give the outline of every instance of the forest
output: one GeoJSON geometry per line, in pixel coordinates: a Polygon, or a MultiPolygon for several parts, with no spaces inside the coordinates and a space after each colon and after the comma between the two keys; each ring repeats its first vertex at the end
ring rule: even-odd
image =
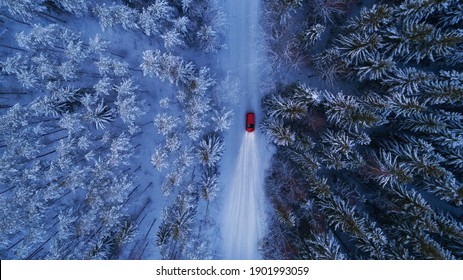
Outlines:
{"type": "MultiPolygon", "coordinates": [[[[222,259],[219,213],[224,194],[221,170],[224,154],[228,152],[225,138],[233,122],[243,122],[234,112],[239,105],[240,82],[221,67],[221,54],[227,51],[227,33],[231,21],[221,0],[0,0],[0,259],[222,259]]],[[[263,135],[272,151],[264,183],[267,204],[266,231],[258,246],[262,259],[463,259],[463,2],[456,0],[260,0],[259,49],[265,50],[261,68],[270,69],[270,76],[260,81],[262,119],[258,120],[256,132],[263,135]]]]}
{"type": "Polygon", "coordinates": [[[207,206],[217,193],[218,162],[223,148],[221,134],[228,128],[232,112],[223,108],[228,101],[222,95],[230,83],[219,74],[211,74],[215,55],[223,46],[225,16],[215,0],[151,1],[134,0],[121,2],[73,0],[0,0],[1,45],[0,128],[0,163],[1,238],[0,255],[2,259],[130,259],[153,258],[211,258],[211,249],[205,240],[196,245],[198,234],[206,235],[209,228],[202,220],[207,214],[207,206]]]}
{"type": "Polygon", "coordinates": [[[306,77],[299,79],[283,77],[262,100],[265,117],[260,128],[278,148],[267,174],[265,187],[274,209],[269,231],[261,246],[265,258],[274,259],[463,259],[463,187],[462,183],[463,151],[463,68],[463,4],[459,1],[408,0],[404,1],[378,1],[359,8],[359,2],[344,0],[316,0],[307,2],[295,1],[265,1],[265,25],[268,36],[269,57],[275,68],[287,69],[295,68],[306,77]]]}

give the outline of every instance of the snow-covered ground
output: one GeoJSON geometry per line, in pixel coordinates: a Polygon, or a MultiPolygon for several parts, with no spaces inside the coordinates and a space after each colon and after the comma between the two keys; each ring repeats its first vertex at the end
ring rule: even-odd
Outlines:
{"type": "Polygon", "coordinates": [[[234,122],[225,138],[225,152],[222,162],[222,181],[224,188],[224,195],[222,215],[223,257],[227,259],[259,259],[258,244],[265,231],[265,199],[263,183],[263,172],[269,157],[263,137],[257,129],[254,133],[245,133],[245,112],[254,112],[256,116],[256,127],[258,127],[261,114],[260,98],[261,98],[260,84],[263,66],[259,51],[261,47],[258,38],[259,10],[260,0],[226,0],[225,4],[229,19],[229,31],[228,50],[224,52],[222,59],[223,67],[231,77],[239,80],[241,91],[235,110],[234,122]]]}

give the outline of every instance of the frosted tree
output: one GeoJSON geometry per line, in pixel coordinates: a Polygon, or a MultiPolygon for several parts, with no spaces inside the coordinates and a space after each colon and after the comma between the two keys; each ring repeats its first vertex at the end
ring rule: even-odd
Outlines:
{"type": "Polygon", "coordinates": [[[114,112],[110,108],[105,105],[104,104],[102,100],[95,108],[86,107],[88,111],[86,117],[90,122],[94,124],[97,129],[104,129],[106,124],[110,123],[110,122],[114,121],[114,112]]]}
{"type": "Polygon", "coordinates": [[[98,17],[102,28],[104,30],[111,28],[116,25],[116,21],[114,12],[112,8],[107,6],[105,3],[102,5],[97,5],[94,9],[94,11],[98,17]]]}
{"type": "Polygon", "coordinates": [[[200,43],[201,48],[205,50],[207,52],[214,52],[221,48],[219,41],[217,32],[214,30],[212,26],[206,25],[202,25],[198,31],[197,32],[197,37],[200,43]]]}
{"type": "MultiPolygon", "coordinates": [[[[446,259],[461,258],[461,227],[450,221],[457,215],[456,208],[462,205],[461,169],[463,165],[461,133],[461,102],[463,77],[455,67],[462,57],[457,45],[461,43],[460,16],[461,4],[454,0],[410,0],[396,4],[378,4],[364,8],[342,28],[332,47],[323,51],[315,57],[315,68],[320,76],[333,83],[337,80],[356,84],[353,93],[345,94],[302,89],[295,90],[295,86],[277,87],[277,94],[271,99],[269,94],[263,101],[266,118],[260,127],[272,142],[278,143],[274,165],[267,181],[268,191],[277,214],[273,219],[279,228],[272,225],[271,237],[265,238],[266,256],[275,256],[313,258],[324,258],[332,252],[323,247],[332,247],[326,238],[327,225],[349,258],[388,259],[446,259]],[[309,230],[303,233],[291,229],[299,226],[302,208],[306,222],[326,230],[314,233],[309,230]],[[300,104],[307,107],[298,118],[292,118],[279,108],[293,108],[287,105],[300,104]],[[312,130],[305,120],[321,119],[318,128],[312,130]],[[321,178],[315,174],[321,169],[332,170],[321,178]],[[314,201],[317,211],[313,210],[305,201],[314,201]],[[317,226],[319,213],[326,219],[317,226]],[[444,205],[448,206],[444,215],[438,210],[444,205]],[[298,190],[307,183],[311,186],[307,189],[298,190]],[[299,248],[288,253],[284,248],[299,248]],[[281,136],[293,133],[293,139],[281,136]]],[[[276,39],[283,40],[287,39],[274,22],[268,26],[276,39]]],[[[276,22],[277,16],[265,15],[276,22]]],[[[317,1],[335,3],[340,1],[317,1]]]]}
{"type": "Polygon", "coordinates": [[[422,113],[428,111],[428,109],[425,102],[420,101],[417,97],[408,97],[404,95],[400,94],[393,94],[389,99],[389,103],[395,114],[399,117],[408,117],[422,113]]]}
{"type": "Polygon", "coordinates": [[[406,129],[415,132],[423,132],[427,134],[438,134],[444,131],[447,126],[446,122],[440,115],[434,114],[424,113],[426,114],[416,114],[412,115],[408,118],[404,119],[400,126],[402,129],[406,129]]]}
{"type": "Polygon", "coordinates": [[[113,85],[113,81],[108,77],[104,77],[98,81],[93,87],[95,91],[96,94],[101,98],[106,95],[107,97],[111,93],[114,87],[113,85]]]}
{"type": "Polygon", "coordinates": [[[327,108],[327,117],[330,122],[342,127],[348,128],[352,121],[352,117],[356,115],[359,110],[360,106],[357,100],[353,96],[345,95],[341,92],[339,92],[335,95],[330,93],[326,93],[326,99],[325,103],[327,108]]]}
{"type": "Polygon", "coordinates": [[[191,28],[191,20],[186,16],[183,16],[179,17],[174,20],[173,21],[173,26],[175,30],[176,31],[183,35],[186,35],[191,28]]]}
{"type": "Polygon", "coordinates": [[[314,10],[315,15],[324,20],[324,22],[334,22],[335,19],[345,14],[348,8],[349,2],[348,0],[313,0],[312,6],[314,10]]]}
{"type": "Polygon", "coordinates": [[[186,44],[184,42],[181,38],[181,34],[175,30],[171,30],[161,35],[161,37],[164,41],[164,45],[166,48],[167,49],[172,49],[176,47],[183,46],[186,44]]]}
{"type": "Polygon", "coordinates": [[[342,155],[346,157],[350,157],[353,152],[355,144],[356,144],[354,140],[350,137],[343,131],[337,131],[335,132],[331,130],[327,130],[322,137],[322,142],[330,146],[330,153],[334,154],[338,154],[342,155]]]}
{"type": "Polygon", "coordinates": [[[382,40],[380,36],[376,34],[359,33],[355,32],[350,34],[347,36],[340,35],[337,48],[342,56],[347,63],[356,66],[367,62],[369,57],[373,56],[378,52],[382,45],[382,40]]]}
{"type": "Polygon", "coordinates": [[[180,141],[177,135],[173,133],[170,133],[166,138],[166,142],[165,146],[168,150],[171,153],[176,151],[179,150],[180,146],[180,141]]]}
{"type": "Polygon", "coordinates": [[[103,30],[110,29],[119,24],[126,30],[139,28],[137,23],[138,13],[134,10],[124,5],[107,5],[104,2],[103,5],[97,5],[94,9],[95,14],[98,16],[100,24],[103,30]]]}
{"type": "Polygon", "coordinates": [[[181,167],[182,168],[186,168],[192,166],[194,158],[193,152],[193,148],[191,147],[184,147],[180,153],[175,163],[176,165],[181,167]]]}
{"type": "Polygon", "coordinates": [[[52,0],[53,4],[60,8],[62,10],[70,13],[75,15],[79,17],[82,17],[87,14],[88,10],[88,5],[86,1],[84,0],[52,0]]]}
{"type": "Polygon", "coordinates": [[[387,241],[381,229],[375,227],[375,224],[369,224],[367,220],[361,217],[356,213],[355,208],[350,206],[343,200],[336,196],[332,199],[321,202],[321,206],[322,212],[327,216],[328,222],[335,230],[340,229],[358,238],[359,242],[359,247],[363,252],[367,253],[369,258],[384,259],[386,256],[385,249],[387,249],[386,245],[387,241]]]}
{"type": "Polygon", "coordinates": [[[159,102],[159,106],[163,109],[168,109],[171,103],[171,102],[170,98],[166,97],[167,98],[162,98],[159,102]]]}
{"type": "Polygon", "coordinates": [[[388,86],[390,92],[397,92],[401,94],[408,95],[412,96],[420,93],[421,89],[426,85],[428,81],[433,81],[433,75],[429,73],[419,70],[415,68],[397,68],[399,69],[383,80],[383,83],[388,86]]]}
{"type": "Polygon", "coordinates": [[[462,15],[463,9],[463,5],[460,4],[462,3],[453,3],[453,5],[450,5],[445,9],[441,12],[441,15],[439,19],[439,24],[444,27],[449,26],[455,26],[461,22],[463,21],[463,17],[462,15]]]}
{"type": "Polygon", "coordinates": [[[101,75],[112,75],[120,77],[124,77],[128,75],[129,73],[129,67],[128,63],[107,57],[102,57],[97,61],[95,62],[101,75]]]}
{"type": "Polygon", "coordinates": [[[76,64],[70,61],[66,61],[57,66],[57,70],[61,77],[66,81],[74,79],[77,77],[77,69],[76,64]]]}
{"type": "Polygon", "coordinates": [[[445,0],[441,1],[419,0],[414,1],[406,0],[398,6],[398,14],[404,17],[408,17],[414,21],[418,21],[423,20],[427,18],[432,14],[437,12],[441,12],[449,7],[452,1],[447,1],[445,0]]]}
{"type": "Polygon", "coordinates": [[[300,119],[307,114],[307,107],[305,103],[296,99],[288,97],[283,97],[277,94],[272,94],[269,98],[264,100],[264,103],[266,107],[267,113],[271,118],[280,118],[289,120],[293,120],[300,119]]]}
{"type": "Polygon", "coordinates": [[[80,40],[72,40],[74,41],[69,41],[66,47],[65,52],[66,56],[70,59],[77,62],[81,62],[81,61],[85,60],[88,55],[88,52],[86,47],[84,47],[83,42],[80,40]]]}
{"type": "Polygon", "coordinates": [[[139,26],[137,23],[138,13],[136,10],[132,9],[127,6],[123,5],[118,5],[116,9],[116,17],[119,21],[122,26],[125,30],[130,30],[130,29],[134,30],[139,28],[139,26]]]}
{"type": "Polygon", "coordinates": [[[32,28],[29,33],[25,33],[25,31],[20,32],[15,35],[16,40],[19,46],[23,48],[28,50],[37,49],[43,49],[50,50],[55,48],[55,44],[59,44],[58,41],[60,39],[65,39],[64,41],[65,45],[70,39],[63,37],[67,34],[70,36],[74,35],[68,29],[62,28],[56,24],[51,24],[44,26],[34,24],[32,28]]]}
{"type": "Polygon", "coordinates": [[[19,73],[22,70],[26,70],[26,63],[27,61],[25,57],[24,57],[20,54],[16,54],[13,56],[7,57],[6,60],[1,62],[1,71],[6,74],[10,75],[19,73]]]}
{"type": "Polygon", "coordinates": [[[428,102],[435,105],[440,104],[457,104],[461,103],[462,98],[463,94],[463,83],[459,82],[454,82],[450,80],[438,79],[439,80],[432,79],[428,79],[423,86],[424,92],[424,96],[428,102]]]}
{"type": "Polygon", "coordinates": [[[200,162],[203,166],[211,168],[217,166],[223,154],[224,148],[223,141],[219,135],[215,134],[211,134],[206,136],[201,140],[197,149],[197,155],[200,162]]]}
{"type": "Polygon", "coordinates": [[[42,80],[56,76],[56,70],[54,66],[54,62],[52,58],[49,57],[42,53],[38,56],[34,56],[31,60],[36,64],[35,71],[40,77],[42,80]]]}
{"type": "Polygon", "coordinates": [[[185,125],[187,129],[187,134],[190,139],[195,141],[198,140],[201,135],[202,131],[206,126],[206,122],[203,117],[200,114],[196,113],[189,113],[191,114],[187,114],[184,118],[185,125]]]}
{"type": "MultiPolygon", "coordinates": [[[[215,84],[215,80],[210,77],[209,73],[210,69],[206,67],[202,67],[204,68],[199,69],[198,73],[192,77],[190,79],[190,75],[188,75],[188,79],[186,83],[188,83],[186,85],[191,92],[198,94],[204,94],[209,88],[215,84]]],[[[186,72],[190,74],[190,71],[186,72]]]]}
{"type": "Polygon", "coordinates": [[[447,56],[455,53],[457,44],[462,41],[461,30],[443,30],[425,22],[415,21],[408,21],[404,20],[402,28],[392,27],[387,29],[387,33],[385,35],[386,41],[385,49],[394,55],[397,56],[407,63],[414,60],[417,64],[424,60],[433,61],[444,58],[447,56]]]}
{"type": "MultiPolygon", "coordinates": [[[[457,206],[463,206],[463,183],[459,182],[453,177],[449,176],[451,178],[448,178],[433,180],[433,182],[428,182],[427,188],[426,188],[429,192],[433,193],[440,198],[445,201],[450,202],[457,206]]],[[[431,172],[426,172],[431,170],[424,170],[427,174],[425,175],[429,176],[431,172]]],[[[429,168],[429,165],[424,168],[429,168]]]]}
{"type": "Polygon", "coordinates": [[[112,64],[114,75],[120,77],[126,77],[129,73],[129,64],[126,62],[125,61],[113,60],[112,64]]]}
{"type": "Polygon", "coordinates": [[[401,184],[410,183],[413,179],[412,175],[409,170],[404,163],[399,161],[396,156],[394,156],[390,153],[383,150],[379,152],[379,155],[374,155],[374,164],[368,167],[367,173],[382,186],[386,186],[396,184],[401,184]]]}
{"type": "Polygon", "coordinates": [[[37,76],[33,71],[29,70],[20,70],[16,75],[17,78],[20,84],[27,89],[30,89],[36,87],[38,84],[38,78],[37,76]]]}
{"type": "Polygon", "coordinates": [[[117,93],[117,99],[114,103],[123,122],[128,124],[128,126],[133,128],[137,119],[146,113],[146,108],[144,102],[137,99],[136,94],[136,90],[139,88],[134,83],[132,79],[125,79],[118,85],[114,86],[114,88],[117,93]]]}
{"type": "Polygon", "coordinates": [[[170,83],[178,85],[179,82],[186,83],[191,79],[193,79],[195,72],[195,68],[192,63],[186,63],[179,57],[173,55],[169,53],[163,53],[159,50],[153,51],[150,50],[143,52],[143,63],[139,66],[142,67],[144,76],[148,75],[151,76],[156,76],[163,81],[166,79],[168,79],[170,83]]]}
{"type": "Polygon", "coordinates": [[[383,31],[393,23],[394,18],[393,13],[395,12],[395,8],[387,5],[382,4],[378,5],[374,4],[370,9],[365,7],[361,9],[359,16],[350,19],[347,26],[353,30],[358,30],[370,33],[383,31]]]}
{"type": "Polygon", "coordinates": [[[293,92],[292,97],[299,102],[303,102],[307,104],[308,105],[318,105],[324,98],[325,93],[314,88],[308,87],[306,84],[302,83],[298,83],[294,89],[293,88],[293,92]]]}
{"type": "Polygon", "coordinates": [[[161,134],[165,136],[167,135],[175,129],[179,124],[180,119],[171,115],[165,114],[167,113],[163,113],[161,114],[157,114],[155,118],[154,119],[154,125],[161,134]]]}
{"type": "Polygon", "coordinates": [[[389,76],[396,71],[395,63],[392,57],[383,57],[377,53],[374,55],[370,55],[363,64],[356,68],[358,77],[360,81],[369,80],[381,80],[389,76]]]}
{"type": "Polygon", "coordinates": [[[316,41],[320,40],[321,36],[325,31],[326,27],[320,24],[316,24],[308,28],[304,31],[303,35],[303,39],[306,43],[307,41],[306,48],[310,45],[314,44],[316,41]]]}
{"type": "Polygon", "coordinates": [[[156,35],[161,33],[166,23],[172,20],[173,12],[173,8],[169,6],[168,2],[165,0],[156,0],[155,3],[143,8],[138,20],[142,29],[147,36],[156,35]]]}
{"type": "Polygon", "coordinates": [[[173,205],[163,210],[163,221],[157,234],[157,244],[164,253],[162,256],[163,259],[178,259],[182,258],[182,254],[186,247],[186,242],[187,244],[193,231],[194,223],[196,220],[196,207],[192,195],[186,192],[182,192],[177,195],[173,205]]]}
{"type": "Polygon", "coordinates": [[[275,9],[275,11],[278,15],[278,23],[281,25],[286,25],[292,17],[302,5],[304,1],[300,0],[288,0],[290,1],[286,1],[276,4],[275,9]]]}
{"type": "Polygon", "coordinates": [[[155,168],[159,171],[160,171],[168,167],[169,165],[168,161],[167,160],[168,156],[168,152],[166,148],[162,146],[157,146],[154,152],[151,157],[151,162],[155,168]]]}
{"type": "Polygon", "coordinates": [[[339,243],[331,232],[327,235],[317,235],[313,238],[304,240],[308,250],[304,259],[325,260],[339,260],[346,259],[346,255],[342,253],[339,243]]]}
{"type": "Polygon", "coordinates": [[[188,243],[185,252],[185,254],[189,260],[212,260],[214,256],[213,251],[213,247],[210,240],[203,240],[195,239],[188,243]]]}
{"type": "Polygon", "coordinates": [[[30,19],[34,17],[36,13],[45,11],[45,6],[42,4],[46,1],[42,0],[35,1],[33,0],[3,0],[1,1],[0,2],[0,7],[6,6],[11,14],[20,16],[24,19],[30,19]]]}
{"type": "Polygon", "coordinates": [[[187,13],[190,9],[194,0],[181,0],[182,10],[185,13],[187,13]]]}
{"type": "Polygon", "coordinates": [[[206,201],[209,203],[211,201],[215,198],[219,189],[218,186],[218,177],[217,170],[211,169],[212,168],[208,168],[204,170],[198,183],[198,186],[200,190],[201,197],[206,201]]]}
{"type": "Polygon", "coordinates": [[[101,38],[100,34],[98,33],[92,38],[90,38],[89,43],[89,50],[94,53],[100,55],[106,51],[107,51],[109,44],[109,42],[101,38]]]}
{"type": "Polygon", "coordinates": [[[211,118],[214,123],[214,131],[218,131],[223,132],[229,129],[232,122],[233,115],[233,111],[226,111],[224,108],[220,111],[214,110],[214,114],[211,118]]]}
{"type": "Polygon", "coordinates": [[[271,141],[277,145],[282,146],[287,146],[293,143],[296,137],[295,132],[291,131],[290,127],[285,125],[282,120],[278,119],[268,119],[261,123],[265,134],[268,136],[271,141]]]}
{"type": "Polygon", "coordinates": [[[97,61],[95,62],[101,75],[106,75],[111,73],[112,69],[112,61],[110,58],[106,57],[102,57],[97,61]]]}
{"type": "Polygon", "coordinates": [[[341,52],[336,48],[331,48],[325,50],[320,54],[314,57],[316,65],[315,66],[318,75],[325,81],[329,84],[333,84],[336,80],[346,75],[348,71],[346,67],[345,63],[342,59],[341,52]]]}

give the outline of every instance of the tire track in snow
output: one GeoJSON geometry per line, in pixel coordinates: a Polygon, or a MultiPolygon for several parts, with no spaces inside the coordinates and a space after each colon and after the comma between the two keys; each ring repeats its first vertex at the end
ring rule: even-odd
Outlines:
{"type": "Polygon", "coordinates": [[[261,257],[258,251],[258,243],[263,236],[265,228],[265,214],[263,204],[264,199],[263,180],[263,168],[261,151],[264,144],[260,138],[260,134],[257,130],[252,133],[245,133],[245,113],[249,111],[255,112],[257,123],[260,115],[259,72],[258,40],[256,38],[258,24],[259,0],[226,0],[226,8],[229,14],[230,29],[229,34],[228,50],[223,59],[225,68],[229,70],[230,75],[240,81],[242,92],[241,100],[235,109],[235,121],[225,139],[225,147],[227,151],[223,158],[222,178],[225,188],[222,221],[223,252],[225,259],[260,259],[261,257]]]}

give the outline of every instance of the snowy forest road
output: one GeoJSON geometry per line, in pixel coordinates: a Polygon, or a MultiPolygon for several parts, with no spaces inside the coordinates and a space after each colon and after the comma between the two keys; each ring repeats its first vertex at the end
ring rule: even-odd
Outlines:
{"type": "Polygon", "coordinates": [[[225,138],[225,151],[222,167],[222,179],[225,186],[222,222],[223,249],[224,259],[260,259],[261,257],[258,252],[258,244],[265,231],[265,222],[263,177],[265,144],[258,130],[252,133],[245,132],[245,112],[254,112],[256,117],[256,127],[261,116],[259,87],[260,75],[260,68],[257,34],[259,11],[259,0],[224,0],[228,14],[230,28],[229,32],[228,51],[224,52],[222,60],[224,69],[228,70],[228,74],[239,81],[241,95],[235,109],[234,122],[230,129],[229,133],[225,138]]]}

